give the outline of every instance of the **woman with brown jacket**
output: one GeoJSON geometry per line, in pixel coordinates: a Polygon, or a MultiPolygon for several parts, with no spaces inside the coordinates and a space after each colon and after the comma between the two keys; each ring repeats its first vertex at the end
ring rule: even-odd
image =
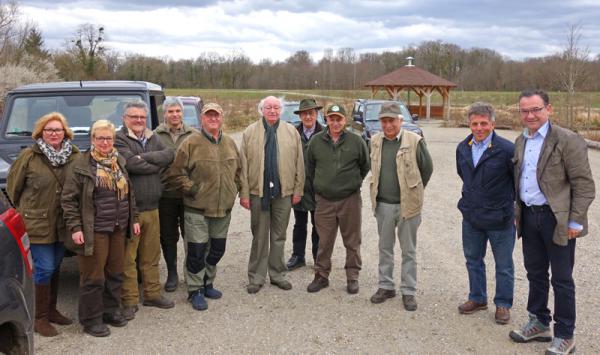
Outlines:
{"type": "Polygon", "coordinates": [[[36,123],[31,137],[37,142],[23,151],[11,166],[7,180],[7,193],[16,207],[23,217],[30,240],[34,266],[35,298],[36,304],[34,330],[42,336],[55,336],[59,333],[50,323],[65,325],[71,324],[72,320],[62,315],[56,308],[58,291],[60,266],[64,255],[64,240],[66,233],[60,201],[67,169],[80,152],[71,142],[73,135],[64,116],[56,112],[42,116],[36,123]]]}
{"type": "Polygon", "coordinates": [[[128,324],[121,311],[121,294],[126,236],[134,238],[140,233],[139,224],[133,220],[136,218],[133,191],[125,166],[125,161],[114,148],[115,126],[108,120],[97,120],[91,128],[91,147],[71,167],[66,180],[64,192],[61,200],[67,227],[71,235],[66,244],[68,248],[77,253],[80,276],[79,303],[79,319],[84,331],[92,336],[101,337],[111,335],[106,324],[121,327],[128,324]]]}

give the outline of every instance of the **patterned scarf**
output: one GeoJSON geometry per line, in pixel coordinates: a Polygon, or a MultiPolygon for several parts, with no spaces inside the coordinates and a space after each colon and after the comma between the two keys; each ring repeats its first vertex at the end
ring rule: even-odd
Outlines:
{"type": "Polygon", "coordinates": [[[53,167],[61,166],[67,163],[68,159],[72,153],[72,145],[70,140],[66,139],[63,140],[60,151],[56,151],[52,146],[47,143],[40,137],[36,142],[38,146],[43,153],[48,159],[50,163],[53,167]]]}
{"type": "Polygon", "coordinates": [[[127,181],[117,162],[118,153],[115,147],[109,154],[105,155],[100,152],[92,145],[90,150],[92,158],[97,162],[96,179],[96,186],[106,188],[112,191],[117,191],[117,198],[121,200],[128,196],[127,195],[129,191],[127,181]]]}

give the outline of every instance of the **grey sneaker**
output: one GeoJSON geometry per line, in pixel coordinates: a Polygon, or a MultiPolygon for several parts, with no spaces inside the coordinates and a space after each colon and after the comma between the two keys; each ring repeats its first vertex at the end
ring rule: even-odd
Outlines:
{"type": "Polygon", "coordinates": [[[554,337],[552,341],[551,346],[546,350],[545,355],[564,355],[572,353],[576,351],[575,342],[574,338],[569,339],[565,339],[556,337],[554,337]]]}
{"type": "Polygon", "coordinates": [[[533,315],[529,315],[529,321],[522,327],[518,330],[512,330],[509,334],[510,338],[514,341],[519,343],[523,343],[531,341],[548,342],[552,340],[551,332],[549,327],[544,325],[533,315]]]}

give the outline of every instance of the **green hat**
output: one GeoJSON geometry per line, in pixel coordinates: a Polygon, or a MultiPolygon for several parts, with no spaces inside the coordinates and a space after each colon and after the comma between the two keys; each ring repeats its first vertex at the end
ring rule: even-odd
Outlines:
{"type": "Polygon", "coordinates": [[[397,103],[393,102],[386,102],[382,104],[382,105],[379,112],[379,119],[386,118],[392,118],[397,119],[401,117],[403,117],[402,116],[399,105],[397,103]]]}
{"type": "Polygon", "coordinates": [[[208,103],[204,105],[201,111],[201,114],[204,114],[208,112],[209,111],[214,111],[220,114],[221,115],[223,114],[223,110],[221,106],[215,103],[208,103]]]}
{"type": "Polygon", "coordinates": [[[300,102],[298,110],[294,111],[294,114],[299,114],[300,112],[309,110],[314,109],[318,110],[322,109],[322,106],[317,105],[316,101],[313,99],[304,99],[300,101],[300,102]]]}
{"type": "Polygon", "coordinates": [[[341,116],[345,118],[346,118],[346,114],[345,110],[343,106],[338,104],[333,104],[329,106],[326,113],[326,116],[337,115],[341,116]]]}

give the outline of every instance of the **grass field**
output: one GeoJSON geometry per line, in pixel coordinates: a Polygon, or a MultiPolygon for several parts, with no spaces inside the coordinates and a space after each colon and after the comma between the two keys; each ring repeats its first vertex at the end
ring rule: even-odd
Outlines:
{"type": "MultiPolygon", "coordinates": [[[[188,96],[201,96],[205,102],[216,102],[222,105],[226,114],[225,129],[230,130],[239,130],[257,119],[258,115],[256,108],[258,101],[262,98],[269,95],[283,97],[287,100],[296,101],[308,97],[313,97],[324,106],[335,102],[343,104],[348,112],[351,111],[354,100],[358,98],[371,98],[371,90],[254,90],[174,89],[167,89],[167,95],[188,96]]],[[[515,128],[520,126],[516,107],[519,92],[465,91],[453,90],[450,97],[451,109],[451,118],[447,125],[455,126],[465,122],[465,116],[468,106],[474,102],[479,101],[487,102],[493,105],[497,112],[498,125],[515,128]]],[[[575,128],[580,130],[600,129],[600,92],[577,93],[575,104],[577,120],[575,128]]],[[[558,119],[565,114],[567,98],[566,92],[549,92],[554,111],[554,116],[558,119]]],[[[432,97],[432,105],[441,105],[442,97],[435,93],[432,97]]],[[[410,104],[418,104],[418,97],[415,93],[410,92],[410,104]]],[[[408,102],[409,96],[406,91],[401,94],[400,100],[408,102]]],[[[381,92],[374,98],[387,99],[387,94],[381,92]]]]}

